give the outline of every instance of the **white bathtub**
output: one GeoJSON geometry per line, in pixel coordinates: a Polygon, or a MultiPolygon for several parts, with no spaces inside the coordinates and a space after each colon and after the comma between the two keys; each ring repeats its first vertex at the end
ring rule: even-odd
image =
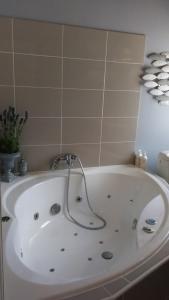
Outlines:
{"type": "MultiPolygon", "coordinates": [[[[65,189],[67,178],[67,172],[63,171],[42,173],[34,175],[30,175],[11,184],[2,184],[1,190],[2,198],[2,215],[11,217],[9,222],[3,223],[4,271],[4,300],[29,299],[33,300],[42,299],[57,299],[61,296],[69,295],[69,293],[90,287],[120,276],[153,254],[166,240],[169,230],[169,192],[165,185],[155,177],[133,167],[121,166],[113,166],[109,167],[91,168],[85,170],[89,195],[93,209],[107,221],[107,226],[103,229],[95,231],[86,230],[68,221],[63,214],[63,201],[66,196],[65,189]],[[153,218],[158,222],[154,225],[150,226],[155,232],[150,234],[143,231],[143,226],[148,226],[144,221],[149,218],[153,218]],[[54,203],[61,204],[61,212],[54,216],[50,214],[50,208],[54,203]],[[102,254],[105,250],[113,253],[113,258],[109,260],[103,259],[102,254]]],[[[84,225],[97,226],[101,225],[101,221],[92,216],[87,207],[84,194],[83,181],[79,170],[74,170],[71,178],[70,193],[70,206],[72,215],[84,225]],[[82,202],[76,202],[77,196],[82,196],[82,202]]]]}

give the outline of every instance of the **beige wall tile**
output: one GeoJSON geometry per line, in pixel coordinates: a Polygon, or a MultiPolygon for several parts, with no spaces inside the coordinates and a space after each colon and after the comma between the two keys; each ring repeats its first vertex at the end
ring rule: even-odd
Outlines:
{"type": "Polygon", "coordinates": [[[122,164],[132,164],[134,161],[134,154],[133,156],[134,148],[134,143],[132,142],[128,143],[108,143],[102,144],[101,153],[101,165],[105,165],[122,164]]]}
{"type": "Polygon", "coordinates": [[[137,119],[133,118],[105,118],[103,119],[102,132],[102,142],[109,142],[134,141],[136,132],[137,119]]]}
{"type": "Polygon", "coordinates": [[[100,135],[101,121],[100,119],[90,119],[86,118],[82,119],[80,118],[72,119],[67,118],[63,119],[63,144],[82,143],[98,143],[100,139],[100,135]]]}
{"type": "Polygon", "coordinates": [[[27,55],[22,55],[16,54],[15,57],[15,77],[16,85],[41,86],[40,87],[44,86],[45,87],[60,87],[61,85],[61,60],[56,58],[27,55]]]}
{"type": "Polygon", "coordinates": [[[4,87],[0,86],[0,114],[4,109],[8,108],[9,105],[14,105],[14,89],[11,87],[4,87]]]}
{"type": "Polygon", "coordinates": [[[47,55],[61,56],[62,34],[62,26],[53,23],[36,21],[26,20],[15,19],[14,24],[14,38],[15,52],[25,53],[29,53],[47,55]]]}
{"type": "Polygon", "coordinates": [[[68,88],[72,88],[93,89],[102,89],[103,87],[104,75],[104,62],[88,61],[82,60],[78,60],[64,59],[63,76],[63,87],[68,88]]]}
{"type": "Polygon", "coordinates": [[[22,152],[24,157],[28,162],[28,167],[29,171],[42,171],[49,170],[52,159],[58,154],[60,150],[60,146],[58,145],[54,146],[25,146],[21,148],[21,152],[22,152]]]}
{"type": "Polygon", "coordinates": [[[48,88],[35,88],[19,87],[15,89],[16,101],[16,107],[19,112],[22,112],[26,110],[29,112],[29,116],[32,117],[61,117],[61,90],[54,89],[48,88]]]}
{"type": "Polygon", "coordinates": [[[77,90],[63,90],[63,117],[101,117],[102,109],[102,91],[97,91],[77,90]]]}
{"type": "Polygon", "coordinates": [[[117,91],[105,91],[104,98],[104,117],[129,117],[129,116],[133,117],[137,116],[138,112],[139,102],[139,92],[135,92],[117,91]]]}
{"type": "Polygon", "coordinates": [[[0,53],[0,84],[3,85],[13,85],[13,67],[12,54],[10,54],[0,53]]]}
{"type": "MultiPolygon", "coordinates": [[[[15,51],[23,54],[15,54],[16,109],[20,112],[28,110],[30,118],[24,129],[22,140],[24,146],[24,150],[31,163],[31,168],[35,170],[46,168],[49,158],[57,147],[44,145],[61,144],[61,114],[63,117],[62,122],[63,128],[62,132],[63,146],[63,151],[71,151],[79,154],[85,166],[97,166],[99,162],[99,146],[101,131],[101,124],[104,78],[105,67],[104,62],[94,60],[104,60],[107,31],[69,26],[64,26],[64,56],[69,57],[64,59],[62,75],[62,59],[49,56],[61,56],[62,36],[62,26],[60,25],[36,21],[14,19],[14,41],[15,51]],[[63,74],[63,95],[61,90],[62,80],[63,74]],[[34,148],[30,145],[42,145],[34,148]]],[[[109,32],[107,60],[114,60],[120,63],[106,62],[106,88],[104,101],[101,160],[102,164],[121,163],[129,163],[135,142],[129,143],[125,141],[135,141],[137,118],[125,118],[128,117],[136,117],[138,112],[139,97],[137,92],[131,92],[133,90],[139,90],[139,79],[141,72],[141,64],[131,64],[135,62],[142,62],[144,51],[144,36],[140,35],[115,32],[109,32]],[[118,92],[109,90],[122,90],[118,92]],[[124,90],[131,90],[129,93],[124,90]]],[[[0,77],[0,85],[13,85],[13,63],[12,54],[1,54],[0,59],[1,72],[0,77]]],[[[12,51],[11,37],[12,31],[12,23],[10,18],[0,18],[0,51],[12,51]]],[[[9,105],[14,103],[14,88],[0,87],[0,111],[9,105]]]]}
{"type": "Polygon", "coordinates": [[[105,56],[106,48],[106,31],[102,30],[97,30],[89,28],[78,27],[72,26],[64,26],[64,57],[81,58],[100,59],[104,60],[105,56]]]}
{"type": "MultiPolygon", "coordinates": [[[[99,155],[100,145],[98,144],[85,144],[81,145],[63,145],[62,150],[62,152],[66,153],[66,152],[78,154],[82,162],[83,166],[88,167],[98,166],[99,164],[99,155]]],[[[75,167],[79,167],[78,163],[77,165],[76,163],[75,167]]]]}
{"type": "Polygon", "coordinates": [[[10,18],[2,17],[0,17],[0,51],[12,51],[12,22],[10,18]]]}
{"type": "Polygon", "coordinates": [[[137,64],[119,63],[112,63],[108,62],[107,64],[106,71],[106,89],[111,90],[138,90],[139,88],[139,79],[141,72],[141,65],[137,64]]]}
{"type": "Polygon", "coordinates": [[[144,35],[134,34],[119,32],[115,32],[109,31],[108,36],[107,58],[107,60],[108,60],[132,62],[138,62],[143,63],[144,57],[145,37],[144,35]]]}
{"type": "Polygon", "coordinates": [[[28,119],[28,121],[25,127],[23,132],[22,141],[21,141],[23,145],[37,145],[56,144],[60,144],[60,133],[61,121],[60,119],[50,118],[34,118],[32,119],[28,119]]]}

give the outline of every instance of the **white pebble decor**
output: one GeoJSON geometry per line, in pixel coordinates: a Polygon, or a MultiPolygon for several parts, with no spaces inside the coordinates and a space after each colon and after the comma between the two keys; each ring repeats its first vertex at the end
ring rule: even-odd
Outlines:
{"type": "Polygon", "coordinates": [[[157,77],[159,80],[166,79],[168,79],[169,78],[169,74],[165,72],[162,72],[158,74],[157,77]]]}
{"type": "Polygon", "coordinates": [[[166,65],[166,62],[161,60],[156,60],[158,61],[153,61],[152,65],[155,67],[160,67],[166,65]]]}
{"type": "Polygon", "coordinates": [[[162,71],[165,72],[169,72],[169,65],[165,65],[167,66],[162,67],[162,71]]]}
{"type": "Polygon", "coordinates": [[[150,95],[151,94],[155,96],[159,96],[164,94],[163,93],[161,90],[157,89],[153,89],[150,91],[150,95]]]}
{"type": "Polygon", "coordinates": [[[145,87],[150,88],[154,88],[158,86],[158,84],[154,81],[146,81],[144,84],[145,87]]]}
{"type": "Polygon", "coordinates": [[[165,104],[166,106],[167,102],[169,105],[169,51],[163,51],[165,52],[158,53],[154,53],[148,56],[149,59],[151,59],[151,63],[144,71],[142,78],[144,82],[144,86],[149,89],[148,90],[148,94],[149,92],[153,97],[155,99],[159,102],[157,103],[165,104]]]}
{"type": "MultiPolygon", "coordinates": [[[[149,81],[156,79],[156,75],[152,74],[147,74],[143,76],[143,79],[149,81]]],[[[164,79],[166,79],[165,77],[164,79]]],[[[166,74],[166,73],[165,72],[165,74],[166,74]]]]}
{"type": "Polygon", "coordinates": [[[169,86],[167,85],[160,85],[158,89],[164,92],[167,91],[169,91],[169,86]]]}

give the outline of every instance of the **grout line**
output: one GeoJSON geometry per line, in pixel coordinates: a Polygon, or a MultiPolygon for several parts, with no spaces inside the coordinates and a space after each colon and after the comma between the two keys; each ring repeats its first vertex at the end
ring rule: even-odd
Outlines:
{"type": "MultiPolygon", "coordinates": [[[[102,93],[103,89],[96,89],[86,88],[82,89],[84,88],[80,88],[72,87],[74,88],[69,87],[67,88],[65,87],[62,89],[67,90],[72,90],[87,91],[101,91],[102,93]]],[[[114,89],[105,89],[106,92],[132,92],[139,93],[140,90],[130,90],[122,89],[124,90],[114,89]]]]}
{"type": "Polygon", "coordinates": [[[61,90],[61,87],[57,87],[47,86],[39,86],[25,85],[16,85],[17,88],[25,88],[40,89],[48,89],[61,90]]]}
{"type": "Polygon", "coordinates": [[[103,119],[137,119],[137,116],[125,116],[127,117],[120,116],[116,117],[112,116],[114,117],[103,117],[103,119]]]}
{"type": "Polygon", "coordinates": [[[68,117],[70,116],[63,117],[61,113],[61,116],[33,116],[31,117],[30,115],[29,119],[98,119],[96,120],[105,119],[137,119],[137,116],[131,116],[121,117],[123,116],[115,117],[93,117],[95,116],[90,117],[86,116],[88,117],[77,116],[79,117],[74,116],[68,117]]]}
{"type": "MultiPolygon", "coordinates": [[[[99,141],[98,143],[84,142],[86,143],[80,142],[76,143],[63,143],[62,146],[73,146],[78,145],[76,146],[83,145],[100,145],[99,141]]],[[[61,144],[57,143],[59,144],[23,144],[20,146],[25,147],[41,147],[39,146],[43,147],[54,146],[58,146],[61,144]]],[[[102,142],[102,144],[120,144],[129,143],[133,143],[136,141],[118,141],[116,142],[102,142]]]]}
{"type": "MultiPolygon", "coordinates": [[[[44,86],[40,86],[24,85],[15,85],[16,88],[24,88],[41,89],[49,89],[62,90],[60,89],[67,90],[88,91],[98,91],[103,92],[103,89],[94,89],[88,88],[84,89],[80,88],[72,88],[68,87],[70,88],[62,87],[64,88],[58,87],[44,86]]],[[[141,91],[137,90],[123,90],[109,89],[105,89],[105,92],[129,92],[138,93],[141,91]]],[[[14,87],[14,85],[2,84],[0,84],[0,87],[14,87]]]]}
{"type": "Polygon", "coordinates": [[[77,116],[79,117],[73,116],[75,117],[71,117],[65,116],[67,117],[61,117],[64,119],[137,119],[137,116],[131,116],[121,117],[123,116],[115,117],[95,117],[91,116],[93,117],[87,117],[89,116],[85,117],[77,116]]]}
{"type": "MultiPolygon", "coordinates": [[[[2,51],[1,49],[0,54],[13,54],[13,51],[2,51]]],[[[11,21],[12,23],[12,18],[11,21]]]]}
{"type": "Polygon", "coordinates": [[[60,153],[62,153],[62,148],[63,132],[63,50],[64,34],[64,25],[62,25],[62,41],[61,50],[62,54],[61,63],[61,130],[60,135],[61,133],[60,139],[61,137],[60,146],[60,153]]]}
{"type": "Polygon", "coordinates": [[[21,144],[21,147],[43,147],[56,146],[60,146],[59,142],[58,144],[21,144]]]}
{"type": "Polygon", "coordinates": [[[135,139],[134,141],[132,140],[126,140],[122,141],[109,141],[105,142],[107,141],[102,141],[102,144],[115,144],[128,143],[135,143],[135,139]]]}
{"type": "MultiPolygon", "coordinates": [[[[14,55],[34,56],[37,57],[55,58],[61,59],[74,60],[86,61],[101,62],[105,62],[105,59],[85,58],[81,57],[71,57],[63,56],[63,52],[62,51],[62,56],[53,55],[41,54],[36,53],[32,53],[16,52],[14,50],[14,55]]],[[[111,63],[123,64],[138,65],[142,65],[142,62],[133,62],[125,61],[111,60],[107,60],[106,58],[106,62],[111,63]]],[[[0,54],[13,54],[13,51],[0,51],[0,54]]],[[[108,31],[107,34],[108,36],[108,31]]],[[[64,28],[64,25],[63,26],[64,28]]]]}
{"type": "Polygon", "coordinates": [[[18,52],[14,52],[15,55],[32,56],[38,57],[51,58],[55,58],[62,59],[62,56],[50,55],[44,54],[30,53],[18,52]]]}
{"type": "Polygon", "coordinates": [[[142,65],[142,63],[140,62],[123,62],[125,61],[121,62],[123,61],[110,60],[106,60],[106,62],[111,63],[124,64],[137,65],[142,65]]]}
{"type": "Polygon", "coordinates": [[[61,116],[60,131],[60,153],[62,153],[62,148],[63,132],[63,117],[62,119],[63,115],[63,46],[64,30],[64,25],[62,25],[62,41],[61,50],[62,54],[61,61],[61,116]]]}
{"type": "Polygon", "coordinates": [[[14,86],[15,85],[2,84],[0,84],[0,87],[4,87],[13,88],[14,86]]]}
{"type": "Polygon", "coordinates": [[[61,119],[60,115],[59,117],[48,117],[44,116],[40,117],[39,116],[31,117],[30,115],[29,119],[61,119]]]}
{"type": "Polygon", "coordinates": [[[100,136],[100,142],[99,157],[99,165],[100,167],[101,159],[101,152],[102,144],[101,146],[102,138],[103,125],[103,121],[104,105],[104,101],[105,91],[106,75],[106,62],[107,54],[108,38],[108,30],[106,33],[106,38],[105,53],[104,68],[104,79],[103,84],[102,99],[102,106],[101,121],[100,136]]]}
{"type": "Polygon", "coordinates": [[[94,143],[90,142],[85,143],[87,142],[84,143],[80,142],[78,143],[64,143],[61,145],[66,146],[74,146],[87,145],[100,145],[98,141],[98,143],[92,142],[94,143]]]}
{"type": "MultiPolygon", "coordinates": [[[[143,97],[143,86],[141,85],[140,87],[139,100],[138,113],[137,111],[138,115],[136,128],[136,132],[135,139],[136,137],[135,149],[134,149],[135,151],[140,148],[140,145],[138,145],[139,128],[139,127],[141,116],[141,111],[143,100],[142,101],[143,97]],[[136,148],[137,146],[137,149],[136,148]]],[[[147,40],[145,36],[144,42],[145,40],[144,49],[144,59],[146,56],[146,46],[147,40]]],[[[143,63],[144,65],[144,62],[143,63]]]]}
{"type": "Polygon", "coordinates": [[[110,92],[133,92],[138,93],[141,91],[139,90],[124,90],[110,89],[105,89],[106,93],[107,91],[110,92]]]}
{"type": "Polygon", "coordinates": [[[97,62],[104,62],[104,60],[102,59],[86,58],[74,57],[63,57],[63,59],[68,60],[78,60],[82,61],[97,62]]]}
{"type": "MultiPolygon", "coordinates": [[[[99,59],[89,58],[71,57],[63,57],[63,59],[72,60],[76,60],[96,62],[105,62],[105,59],[99,59]]],[[[140,65],[143,63],[139,62],[130,62],[124,61],[108,60],[106,58],[106,64],[107,62],[110,63],[125,64],[136,65],[140,65]]],[[[108,31],[107,34],[108,36],[108,31]]]]}
{"type": "Polygon", "coordinates": [[[14,50],[14,29],[13,31],[14,27],[14,20],[13,18],[11,19],[12,25],[11,23],[12,27],[12,66],[13,82],[13,89],[14,95],[13,95],[14,97],[13,102],[15,109],[16,107],[16,97],[15,82],[15,65],[14,50]]]}

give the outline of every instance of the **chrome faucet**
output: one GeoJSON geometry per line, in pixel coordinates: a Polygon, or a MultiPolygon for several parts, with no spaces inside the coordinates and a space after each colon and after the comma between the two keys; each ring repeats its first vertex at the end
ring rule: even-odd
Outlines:
{"type": "Polygon", "coordinates": [[[72,165],[72,161],[75,161],[77,159],[77,155],[70,153],[61,153],[63,154],[58,154],[52,161],[50,167],[51,170],[53,170],[57,169],[60,162],[64,162],[68,165],[66,166],[70,166],[72,165]]]}
{"type": "MultiPolygon", "coordinates": [[[[50,167],[53,171],[54,170],[58,169],[59,162],[63,162],[62,161],[66,164],[67,168],[67,178],[66,183],[67,181],[66,188],[66,197],[64,197],[63,208],[63,213],[67,220],[85,229],[94,230],[96,230],[104,228],[107,224],[105,219],[97,214],[92,207],[88,194],[87,188],[87,184],[83,166],[81,161],[78,155],[71,153],[67,153],[63,154],[58,154],[53,160],[50,167]],[[80,222],[74,217],[72,216],[69,205],[69,193],[70,185],[71,169],[74,161],[77,161],[80,167],[82,173],[81,174],[83,178],[87,204],[89,209],[93,215],[94,216],[102,222],[102,224],[97,226],[91,226],[85,225],[80,222]]],[[[59,208],[57,203],[56,202],[56,207],[52,207],[52,211],[49,212],[53,214],[55,214],[56,211],[60,211],[60,206],[59,208]]],[[[78,195],[76,199],[81,200],[81,199],[80,195],[79,197],[78,195]]]]}

